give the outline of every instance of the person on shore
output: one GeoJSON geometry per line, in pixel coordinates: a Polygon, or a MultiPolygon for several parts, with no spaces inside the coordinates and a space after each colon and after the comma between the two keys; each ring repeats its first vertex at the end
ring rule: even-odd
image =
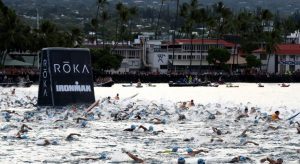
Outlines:
{"type": "Polygon", "coordinates": [[[121,99],[119,97],[119,95],[118,92],[114,99],[117,100],[121,99]]]}
{"type": "Polygon", "coordinates": [[[268,164],[282,164],[283,163],[283,159],[281,158],[276,159],[278,160],[274,160],[268,157],[266,158],[264,158],[259,161],[262,163],[263,163],[267,161],[270,163],[268,164]]]}
{"type": "Polygon", "coordinates": [[[271,119],[273,121],[277,121],[282,119],[280,117],[279,119],[280,112],[279,111],[275,111],[275,112],[276,113],[272,114],[271,119]]]}
{"type": "Polygon", "coordinates": [[[229,163],[233,163],[242,162],[246,162],[248,160],[252,160],[250,158],[243,156],[238,156],[236,157],[235,157],[229,161],[229,163]]]}
{"type": "Polygon", "coordinates": [[[136,155],[135,155],[128,151],[123,148],[122,149],[121,148],[122,152],[126,154],[132,159],[136,162],[139,163],[143,163],[144,161],[144,160],[140,158],[136,155]]]}

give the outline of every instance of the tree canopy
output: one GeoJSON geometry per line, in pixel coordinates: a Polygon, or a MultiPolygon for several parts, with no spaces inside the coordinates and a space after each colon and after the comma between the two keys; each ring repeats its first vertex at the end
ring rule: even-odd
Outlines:
{"type": "Polygon", "coordinates": [[[101,71],[102,72],[106,70],[114,69],[116,70],[120,68],[123,57],[117,54],[113,54],[110,48],[108,47],[103,48],[105,49],[91,49],[92,63],[93,69],[97,71],[101,71]]]}

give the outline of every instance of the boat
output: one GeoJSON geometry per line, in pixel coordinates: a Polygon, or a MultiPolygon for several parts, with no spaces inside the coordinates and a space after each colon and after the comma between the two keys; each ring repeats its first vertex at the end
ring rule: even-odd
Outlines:
{"type": "Polygon", "coordinates": [[[169,87],[189,87],[204,86],[210,86],[211,83],[209,82],[205,82],[191,83],[177,82],[170,81],[169,83],[169,87]]]}
{"type": "Polygon", "coordinates": [[[34,83],[32,81],[29,81],[25,82],[4,82],[0,83],[0,86],[3,87],[29,87],[34,83]]]}
{"type": "Polygon", "coordinates": [[[211,83],[210,85],[209,83],[209,87],[218,87],[220,85],[216,83],[211,83]]]}
{"type": "Polygon", "coordinates": [[[136,88],[142,88],[144,86],[140,85],[137,85],[136,88]]]}
{"type": "Polygon", "coordinates": [[[264,84],[263,86],[260,82],[258,85],[258,87],[264,87],[264,84]]]}
{"type": "Polygon", "coordinates": [[[279,87],[289,87],[291,85],[283,83],[279,85],[281,86],[279,87]]]}
{"type": "Polygon", "coordinates": [[[131,84],[124,84],[121,86],[126,87],[133,87],[133,85],[131,84]]]}
{"type": "Polygon", "coordinates": [[[226,87],[230,88],[235,87],[240,87],[237,85],[233,85],[232,83],[228,83],[227,82],[226,87]]]}
{"type": "Polygon", "coordinates": [[[155,87],[157,86],[150,83],[146,86],[151,87],[155,87]]]}
{"type": "Polygon", "coordinates": [[[98,87],[112,87],[114,85],[114,81],[107,81],[109,82],[99,83],[95,83],[95,86],[98,87]]]}

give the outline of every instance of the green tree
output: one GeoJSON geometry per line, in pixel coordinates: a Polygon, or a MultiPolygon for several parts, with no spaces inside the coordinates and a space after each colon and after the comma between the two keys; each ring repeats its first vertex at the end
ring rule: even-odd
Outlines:
{"type": "Polygon", "coordinates": [[[208,50],[208,53],[207,60],[209,64],[212,64],[216,66],[223,67],[227,61],[229,61],[231,54],[228,52],[229,51],[223,48],[212,48],[208,50]]]}
{"type": "Polygon", "coordinates": [[[115,54],[111,53],[111,49],[108,47],[103,48],[105,49],[91,49],[92,63],[93,69],[97,71],[103,71],[111,69],[115,69],[115,70],[120,68],[123,57],[117,54],[115,54]]]}
{"type": "Polygon", "coordinates": [[[261,66],[261,61],[260,60],[255,57],[257,56],[251,55],[247,55],[246,57],[247,67],[251,68],[254,67],[256,68],[261,66]]]}

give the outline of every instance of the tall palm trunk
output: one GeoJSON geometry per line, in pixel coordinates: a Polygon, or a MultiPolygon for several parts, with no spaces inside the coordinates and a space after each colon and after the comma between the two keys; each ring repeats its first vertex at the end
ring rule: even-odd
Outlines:
{"type": "Polygon", "coordinates": [[[160,9],[158,15],[158,17],[155,30],[155,38],[157,41],[157,35],[159,23],[161,15],[162,8],[164,3],[164,0],[161,0],[161,4],[160,9]]]}
{"type": "Polygon", "coordinates": [[[192,67],[192,62],[193,48],[193,36],[192,31],[191,29],[190,36],[190,62],[189,69],[189,73],[191,73],[191,67],[192,69],[191,65],[192,67]]]}
{"type": "Polygon", "coordinates": [[[172,63],[171,72],[173,71],[174,67],[174,63],[175,49],[176,32],[177,26],[178,13],[179,9],[179,0],[177,0],[176,9],[176,13],[174,26],[173,33],[173,40],[172,42],[173,46],[172,59],[172,63]]]}

